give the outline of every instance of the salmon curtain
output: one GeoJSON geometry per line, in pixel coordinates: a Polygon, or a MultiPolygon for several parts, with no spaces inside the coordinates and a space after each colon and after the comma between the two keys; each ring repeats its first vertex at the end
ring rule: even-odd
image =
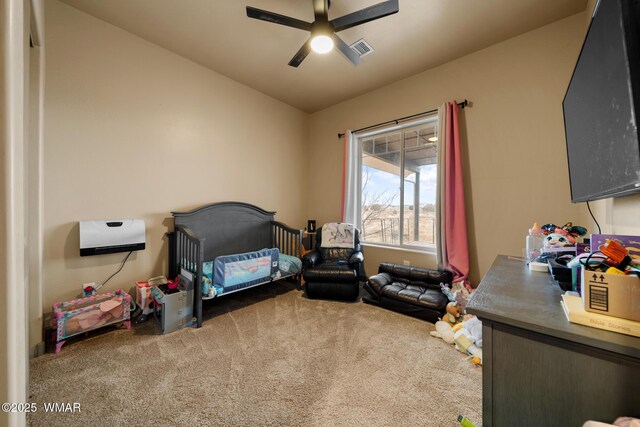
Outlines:
{"type": "Polygon", "coordinates": [[[469,264],[468,244],[461,153],[461,148],[459,126],[459,110],[456,101],[443,103],[438,112],[438,156],[437,160],[438,168],[436,206],[437,204],[436,229],[437,261],[438,269],[451,271],[454,275],[454,283],[461,282],[470,290],[470,285],[468,281],[469,264]]]}

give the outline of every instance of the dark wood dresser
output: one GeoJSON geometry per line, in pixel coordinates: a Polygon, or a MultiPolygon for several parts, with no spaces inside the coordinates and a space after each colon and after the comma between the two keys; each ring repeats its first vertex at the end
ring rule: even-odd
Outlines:
{"type": "Polygon", "coordinates": [[[525,263],[498,256],[469,302],[467,311],[478,316],[483,322],[483,426],[545,426],[580,427],[587,419],[611,423],[619,416],[632,416],[640,418],[640,338],[633,337],[570,323],[566,318],[560,303],[562,292],[549,273],[529,271],[525,263]]]}

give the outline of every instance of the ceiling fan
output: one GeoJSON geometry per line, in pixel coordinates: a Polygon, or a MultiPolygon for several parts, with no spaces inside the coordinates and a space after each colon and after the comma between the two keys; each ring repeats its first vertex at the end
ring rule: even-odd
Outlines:
{"type": "Polygon", "coordinates": [[[246,9],[248,17],[291,27],[311,32],[309,38],[287,65],[297,68],[312,50],[318,53],[326,53],[332,50],[335,43],[343,55],[356,66],[362,62],[359,55],[350,48],[336,33],[352,27],[366,23],[399,12],[399,0],[388,0],[332,20],[328,20],[328,12],[330,5],[330,0],[312,0],[313,4],[315,20],[311,23],[294,18],[247,6],[246,9]]]}

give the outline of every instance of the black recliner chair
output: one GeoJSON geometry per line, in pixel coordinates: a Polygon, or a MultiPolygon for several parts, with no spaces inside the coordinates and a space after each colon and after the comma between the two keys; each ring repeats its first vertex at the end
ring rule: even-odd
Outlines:
{"type": "Polygon", "coordinates": [[[450,271],[442,271],[424,268],[411,267],[389,263],[381,263],[377,275],[370,277],[364,287],[369,295],[363,297],[363,301],[370,304],[378,305],[382,307],[432,322],[436,321],[444,316],[449,299],[442,292],[440,282],[451,286],[453,275],[450,271]]]}
{"type": "Polygon", "coordinates": [[[357,300],[359,294],[359,280],[362,276],[364,257],[360,243],[358,230],[354,228],[354,248],[322,248],[322,227],[317,230],[314,250],[304,255],[302,259],[303,265],[303,276],[305,283],[305,291],[308,298],[335,299],[349,301],[357,300]]]}

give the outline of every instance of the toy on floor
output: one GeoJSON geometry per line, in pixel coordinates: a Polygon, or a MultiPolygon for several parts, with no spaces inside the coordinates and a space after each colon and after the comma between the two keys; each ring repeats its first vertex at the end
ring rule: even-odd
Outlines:
{"type": "Polygon", "coordinates": [[[454,341],[456,349],[464,353],[471,355],[474,363],[479,365],[482,361],[482,323],[477,317],[473,317],[457,325],[453,328],[454,332],[454,341]]]}
{"type": "Polygon", "coordinates": [[[452,290],[454,293],[455,300],[459,305],[461,307],[463,314],[466,313],[466,309],[467,303],[470,293],[465,286],[463,282],[457,282],[452,285],[452,290]]]}
{"type": "Polygon", "coordinates": [[[136,323],[141,323],[146,321],[154,312],[154,302],[151,293],[151,288],[163,284],[169,284],[170,289],[176,288],[178,284],[174,284],[174,281],[169,280],[164,276],[151,277],[146,281],[140,282],[136,282],[136,290],[137,288],[136,301],[137,305],[141,308],[141,313],[135,317],[136,323]]]}
{"type": "Polygon", "coordinates": [[[163,334],[169,333],[191,325],[193,320],[193,275],[184,269],[175,281],[170,281],[166,284],[162,284],[152,288],[151,292],[155,305],[154,309],[160,312],[155,316],[159,322],[163,334]]]}
{"type": "Polygon", "coordinates": [[[455,344],[456,349],[471,356],[473,362],[477,365],[482,365],[482,324],[475,316],[465,313],[468,298],[470,294],[461,281],[453,284],[451,288],[442,283],[440,284],[442,292],[450,301],[447,305],[445,314],[442,319],[435,323],[435,331],[429,332],[432,336],[443,339],[448,344],[455,344]]]}
{"type": "Polygon", "coordinates": [[[110,293],[90,296],[65,302],[55,303],[53,309],[57,324],[56,343],[55,353],[59,353],[67,338],[108,325],[121,322],[130,330],[130,296],[121,289],[110,293]]]}
{"type": "Polygon", "coordinates": [[[463,313],[461,306],[456,302],[449,302],[446,307],[446,313],[443,318],[444,321],[453,326],[461,321],[461,317],[463,313]]]}
{"type": "Polygon", "coordinates": [[[465,312],[468,298],[470,294],[462,282],[455,282],[450,289],[446,284],[442,283],[440,285],[442,293],[448,298],[450,302],[457,302],[460,307],[463,315],[465,312]]]}
{"type": "Polygon", "coordinates": [[[455,344],[455,348],[459,351],[467,354],[471,356],[473,362],[477,365],[482,365],[482,323],[476,316],[468,315],[468,319],[452,326],[447,321],[438,321],[435,325],[436,330],[429,333],[434,337],[441,338],[448,344],[455,344]]]}
{"type": "Polygon", "coordinates": [[[134,315],[136,323],[140,323],[146,321],[149,315],[153,313],[153,301],[151,297],[151,289],[152,285],[147,281],[136,282],[136,303],[140,310],[134,315]]]}
{"type": "Polygon", "coordinates": [[[450,302],[455,302],[456,300],[454,292],[451,289],[448,285],[444,283],[440,283],[441,292],[448,298],[450,302]]]}
{"type": "Polygon", "coordinates": [[[444,321],[438,321],[435,325],[436,330],[429,333],[434,337],[441,338],[448,344],[454,344],[454,333],[451,325],[444,321]]]}
{"type": "Polygon", "coordinates": [[[459,415],[457,419],[461,426],[466,427],[475,427],[475,425],[467,418],[461,415],[459,415]]]}

